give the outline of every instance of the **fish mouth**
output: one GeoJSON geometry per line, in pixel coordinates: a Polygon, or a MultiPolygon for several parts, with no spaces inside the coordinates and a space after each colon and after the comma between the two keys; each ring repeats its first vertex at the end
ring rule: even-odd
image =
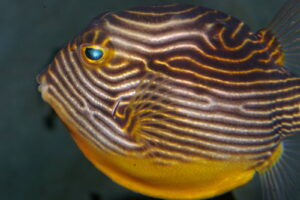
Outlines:
{"type": "Polygon", "coordinates": [[[45,101],[46,97],[46,95],[48,86],[46,74],[46,70],[41,73],[37,75],[36,80],[38,84],[38,91],[41,92],[42,96],[42,97],[45,101]]]}

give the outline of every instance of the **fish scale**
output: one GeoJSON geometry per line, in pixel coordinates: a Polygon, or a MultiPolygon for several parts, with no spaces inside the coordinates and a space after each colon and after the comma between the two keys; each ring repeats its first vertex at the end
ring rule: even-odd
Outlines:
{"type": "MultiPolygon", "coordinates": [[[[118,183],[135,191],[152,196],[170,199],[191,199],[212,197],[233,189],[248,182],[256,172],[265,172],[278,162],[284,153],[283,138],[300,131],[300,114],[299,110],[300,92],[300,80],[285,68],[288,52],[283,50],[284,45],[269,28],[262,29],[255,33],[245,24],[237,19],[222,12],[198,6],[179,4],[149,6],[103,14],[95,18],[87,28],[58,53],[53,62],[38,78],[43,98],[52,106],[70,131],[76,142],[86,156],[98,168],[118,183]]],[[[290,1],[287,5],[297,4],[298,1],[290,1]]]]}

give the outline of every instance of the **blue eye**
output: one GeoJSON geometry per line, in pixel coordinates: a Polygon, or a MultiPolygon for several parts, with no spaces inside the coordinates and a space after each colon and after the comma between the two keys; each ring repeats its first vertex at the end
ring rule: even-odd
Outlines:
{"type": "Polygon", "coordinates": [[[86,47],[85,52],[86,57],[90,59],[91,60],[97,61],[98,60],[102,58],[103,56],[103,51],[101,49],[93,48],[87,48],[86,47]]]}

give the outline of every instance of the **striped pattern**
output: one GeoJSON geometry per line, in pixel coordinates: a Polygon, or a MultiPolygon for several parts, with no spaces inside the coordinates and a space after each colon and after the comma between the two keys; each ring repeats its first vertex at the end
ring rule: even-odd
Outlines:
{"type": "Polygon", "coordinates": [[[173,4],[169,5],[152,6],[111,13],[96,17],[88,28],[59,52],[54,61],[40,77],[42,91],[46,99],[61,114],[68,126],[79,131],[106,152],[114,152],[125,155],[149,157],[166,162],[173,161],[191,161],[198,158],[233,160],[237,159],[253,160],[253,165],[258,165],[268,159],[283,137],[300,130],[299,100],[300,83],[299,79],[291,76],[282,68],[282,56],[279,44],[269,31],[262,30],[255,34],[241,21],[218,11],[195,6],[173,4]],[[80,48],[82,44],[98,44],[114,52],[113,56],[103,65],[92,69],[81,59],[80,48]]]}

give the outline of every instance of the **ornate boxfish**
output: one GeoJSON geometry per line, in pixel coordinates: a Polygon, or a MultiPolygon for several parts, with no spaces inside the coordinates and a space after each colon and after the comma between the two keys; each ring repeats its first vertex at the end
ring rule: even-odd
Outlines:
{"type": "Polygon", "coordinates": [[[93,19],[90,25],[58,52],[53,61],[38,77],[39,86],[43,99],[51,105],[69,130],[77,144],[87,158],[100,170],[120,185],[146,195],[167,199],[200,199],[213,197],[234,189],[249,182],[256,172],[260,174],[266,198],[276,200],[295,199],[295,192],[299,189],[299,157],[297,153],[297,146],[299,139],[296,134],[300,129],[300,78],[296,76],[299,65],[300,43],[300,0],[289,0],[268,26],[254,33],[245,23],[236,18],[216,10],[191,5],[175,4],[147,6],[102,14],[93,19]]]}

